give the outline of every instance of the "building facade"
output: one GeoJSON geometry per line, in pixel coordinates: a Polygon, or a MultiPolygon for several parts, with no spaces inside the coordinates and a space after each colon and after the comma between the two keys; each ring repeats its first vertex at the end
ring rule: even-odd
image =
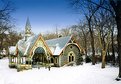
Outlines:
{"type": "Polygon", "coordinates": [[[81,55],[81,49],[75,41],[73,36],[69,36],[57,38],[56,39],[44,40],[41,34],[35,35],[31,32],[31,28],[30,23],[28,18],[26,23],[25,30],[25,37],[23,39],[19,40],[15,47],[11,47],[10,50],[9,63],[9,67],[17,68],[18,71],[25,69],[30,69],[36,67],[47,67],[51,66],[60,67],[66,65],[74,65],[72,64],[78,65],[80,64],[82,60],[81,55]]]}

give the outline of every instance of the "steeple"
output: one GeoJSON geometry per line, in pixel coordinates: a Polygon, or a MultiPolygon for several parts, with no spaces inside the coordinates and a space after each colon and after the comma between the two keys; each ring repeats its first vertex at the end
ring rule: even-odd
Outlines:
{"type": "Polygon", "coordinates": [[[30,37],[32,35],[30,22],[28,17],[26,22],[25,29],[25,40],[29,39],[27,38],[30,37]]]}

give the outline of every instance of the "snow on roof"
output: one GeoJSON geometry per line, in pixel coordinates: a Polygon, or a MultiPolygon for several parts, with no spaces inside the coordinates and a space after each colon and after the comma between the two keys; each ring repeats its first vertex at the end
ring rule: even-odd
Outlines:
{"type": "Polygon", "coordinates": [[[9,51],[9,52],[11,55],[15,55],[16,46],[10,46],[9,51]]]}
{"type": "Polygon", "coordinates": [[[50,49],[54,56],[55,55],[60,55],[60,54],[64,47],[67,43],[67,41],[68,43],[71,38],[71,36],[65,36],[67,37],[62,37],[54,39],[46,40],[46,42],[50,49]]]}
{"type": "Polygon", "coordinates": [[[24,39],[26,38],[24,38],[20,40],[19,41],[17,45],[18,45],[19,52],[21,55],[22,56],[27,55],[31,48],[34,44],[39,35],[34,35],[30,37],[26,40],[24,39]]]}
{"type": "Polygon", "coordinates": [[[31,43],[29,42],[28,41],[26,50],[24,54],[25,55],[27,55],[27,51],[28,51],[31,43]]]}
{"type": "Polygon", "coordinates": [[[60,45],[56,44],[56,47],[54,52],[53,55],[59,55],[60,54],[62,50],[59,46],[60,45]]]}
{"type": "MultiPolygon", "coordinates": [[[[59,55],[68,41],[70,40],[71,36],[65,36],[67,37],[63,37],[54,39],[46,40],[46,42],[49,47],[49,48],[51,51],[53,55],[59,55]]],[[[27,55],[30,51],[30,50],[39,36],[41,34],[37,35],[34,35],[30,37],[26,40],[24,39],[26,38],[24,38],[20,40],[19,41],[17,44],[18,46],[19,54],[21,54],[21,56],[27,55]]]]}

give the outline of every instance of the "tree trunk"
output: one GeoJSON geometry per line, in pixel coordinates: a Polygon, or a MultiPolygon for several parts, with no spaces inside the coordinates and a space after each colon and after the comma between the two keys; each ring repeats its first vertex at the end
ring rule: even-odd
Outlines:
{"type": "Polygon", "coordinates": [[[92,50],[92,65],[95,65],[95,53],[94,42],[94,38],[92,34],[91,38],[91,42],[92,50]]]}
{"type": "Polygon", "coordinates": [[[117,37],[118,45],[118,49],[119,63],[119,78],[121,78],[121,1],[120,0],[116,0],[116,2],[113,1],[115,0],[109,0],[111,5],[113,8],[115,12],[116,16],[115,18],[117,26],[118,33],[117,37]]]}
{"type": "Polygon", "coordinates": [[[87,38],[85,36],[84,41],[84,43],[85,47],[84,45],[85,49],[85,62],[86,64],[87,52],[87,38]]]}
{"type": "Polygon", "coordinates": [[[113,38],[114,34],[113,36],[114,29],[114,27],[111,32],[112,34],[111,35],[112,47],[112,57],[111,62],[112,60],[112,65],[115,65],[115,57],[114,46],[114,41],[113,40],[114,36],[113,38]]]}
{"type": "Polygon", "coordinates": [[[92,65],[95,65],[95,53],[94,42],[93,29],[91,27],[91,23],[90,22],[92,21],[88,20],[89,30],[91,38],[91,42],[92,54],[92,65]]]}
{"type": "Polygon", "coordinates": [[[85,61],[86,63],[87,53],[87,37],[82,28],[82,32],[84,36],[83,40],[84,38],[84,44],[85,56],[85,61]]]}
{"type": "Polygon", "coordinates": [[[102,50],[102,64],[101,68],[105,68],[105,58],[106,54],[105,50],[102,50]]]}
{"type": "Polygon", "coordinates": [[[87,57],[87,41],[85,37],[85,57],[87,57]]]}
{"type": "Polygon", "coordinates": [[[119,76],[121,79],[121,11],[117,11],[116,16],[116,20],[118,33],[117,37],[118,43],[118,50],[119,62],[119,76]]]}

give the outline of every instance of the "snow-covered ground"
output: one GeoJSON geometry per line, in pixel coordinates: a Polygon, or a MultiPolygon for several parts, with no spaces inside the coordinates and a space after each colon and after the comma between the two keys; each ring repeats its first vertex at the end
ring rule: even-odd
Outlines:
{"type": "Polygon", "coordinates": [[[52,67],[50,71],[48,69],[42,68],[39,69],[35,68],[31,70],[21,71],[22,72],[17,72],[16,69],[10,69],[8,66],[8,61],[7,57],[6,59],[1,59],[0,62],[0,84],[121,84],[121,81],[115,81],[115,79],[117,76],[118,72],[118,68],[113,67],[109,66],[106,66],[105,70],[100,68],[101,64],[97,64],[94,66],[89,63],[90,64],[84,64],[79,66],[67,67],[59,67],[61,68],[52,67]]]}

